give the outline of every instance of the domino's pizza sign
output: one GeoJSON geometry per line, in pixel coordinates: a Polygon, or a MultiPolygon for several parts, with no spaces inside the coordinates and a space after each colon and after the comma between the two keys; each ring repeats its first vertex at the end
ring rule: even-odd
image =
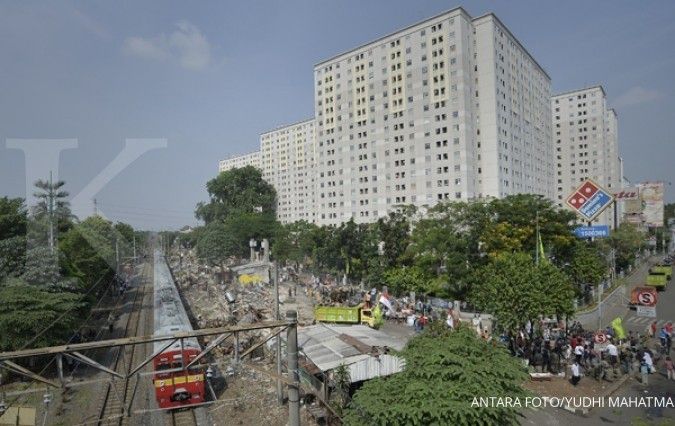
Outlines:
{"type": "Polygon", "coordinates": [[[577,188],[573,194],[569,196],[566,202],[572,209],[588,221],[592,221],[614,201],[613,195],[599,186],[591,180],[586,180],[581,186],[577,188]]]}

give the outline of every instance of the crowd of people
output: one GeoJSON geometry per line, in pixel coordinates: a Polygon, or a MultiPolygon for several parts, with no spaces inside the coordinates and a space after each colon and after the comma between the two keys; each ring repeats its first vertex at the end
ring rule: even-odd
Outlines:
{"type": "Polygon", "coordinates": [[[662,365],[669,380],[675,380],[675,373],[670,355],[673,329],[672,322],[668,322],[657,332],[657,322],[650,323],[644,335],[631,331],[627,334],[609,325],[605,330],[594,332],[585,330],[577,321],[565,330],[564,324],[558,324],[542,319],[537,327],[533,328],[531,324],[526,324],[521,331],[514,336],[503,335],[502,340],[508,345],[513,355],[522,358],[524,363],[536,371],[556,374],[565,370],[569,365],[571,373],[570,382],[576,386],[583,376],[590,376],[598,380],[615,378],[622,374],[641,373],[643,384],[647,385],[649,375],[655,373],[658,366],[662,365]],[[654,338],[658,338],[659,346],[652,345],[654,338]]]}

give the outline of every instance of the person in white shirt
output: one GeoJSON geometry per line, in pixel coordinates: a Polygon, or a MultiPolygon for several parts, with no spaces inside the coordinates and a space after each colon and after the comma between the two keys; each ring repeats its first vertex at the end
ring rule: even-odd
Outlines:
{"type": "Polygon", "coordinates": [[[582,363],[581,362],[582,357],[584,353],[584,349],[583,345],[579,344],[574,348],[574,351],[577,365],[578,364],[582,363]]]}
{"type": "Polygon", "coordinates": [[[645,351],[643,356],[643,360],[644,360],[648,368],[650,374],[653,373],[654,370],[652,357],[651,357],[650,353],[645,351]]]}
{"type": "Polygon", "coordinates": [[[606,349],[610,359],[610,364],[614,367],[615,367],[618,361],[618,350],[616,346],[611,342],[607,345],[606,349]]]}
{"type": "Polygon", "coordinates": [[[576,360],[571,367],[572,372],[572,376],[570,381],[572,385],[576,386],[579,383],[581,376],[579,363],[576,360]]]}

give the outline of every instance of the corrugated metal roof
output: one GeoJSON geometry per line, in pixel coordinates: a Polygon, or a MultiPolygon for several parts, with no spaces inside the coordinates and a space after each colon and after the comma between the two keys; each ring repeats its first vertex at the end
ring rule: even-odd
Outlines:
{"type": "Polygon", "coordinates": [[[327,327],[336,332],[348,335],[357,339],[369,346],[373,346],[382,347],[387,346],[401,352],[408,340],[397,336],[392,336],[380,330],[376,330],[364,325],[359,325],[345,326],[330,324],[326,324],[327,327]]]}
{"type": "Polygon", "coordinates": [[[399,350],[403,348],[405,342],[379,331],[362,325],[346,326],[341,326],[319,324],[311,326],[298,328],[298,344],[301,350],[314,365],[322,371],[329,371],[343,364],[349,367],[352,382],[362,381],[402,371],[405,364],[403,359],[387,354],[374,355],[369,353],[363,353],[364,347],[382,347],[387,346],[399,350]],[[350,339],[344,339],[344,334],[360,342],[356,346],[349,343],[350,339]]]}

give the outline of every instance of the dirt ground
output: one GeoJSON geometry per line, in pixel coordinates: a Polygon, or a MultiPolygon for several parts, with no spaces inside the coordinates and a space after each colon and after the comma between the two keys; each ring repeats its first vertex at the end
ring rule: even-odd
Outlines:
{"type": "MultiPolygon", "coordinates": [[[[246,425],[282,426],[288,423],[288,404],[279,405],[277,401],[276,388],[276,383],[274,379],[264,374],[243,367],[236,375],[227,378],[227,388],[220,394],[217,402],[208,410],[214,425],[246,425]]],[[[305,425],[318,425],[302,405],[301,408],[301,423],[305,425]]],[[[260,366],[268,370],[273,366],[260,366]]],[[[284,388],[284,398],[288,397],[284,388]]]]}
{"type": "Polygon", "coordinates": [[[531,380],[525,383],[524,387],[529,390],[541,396],[560,397],[584,397],[582,396],[596,397],[605,394],[614,383],[605,380],[599,381],[587,376],[582,377],[577,386],[573,386],[569,381],[569,377],[559,377],[555,376],[549,381],[535,381],[531,380]]]}

